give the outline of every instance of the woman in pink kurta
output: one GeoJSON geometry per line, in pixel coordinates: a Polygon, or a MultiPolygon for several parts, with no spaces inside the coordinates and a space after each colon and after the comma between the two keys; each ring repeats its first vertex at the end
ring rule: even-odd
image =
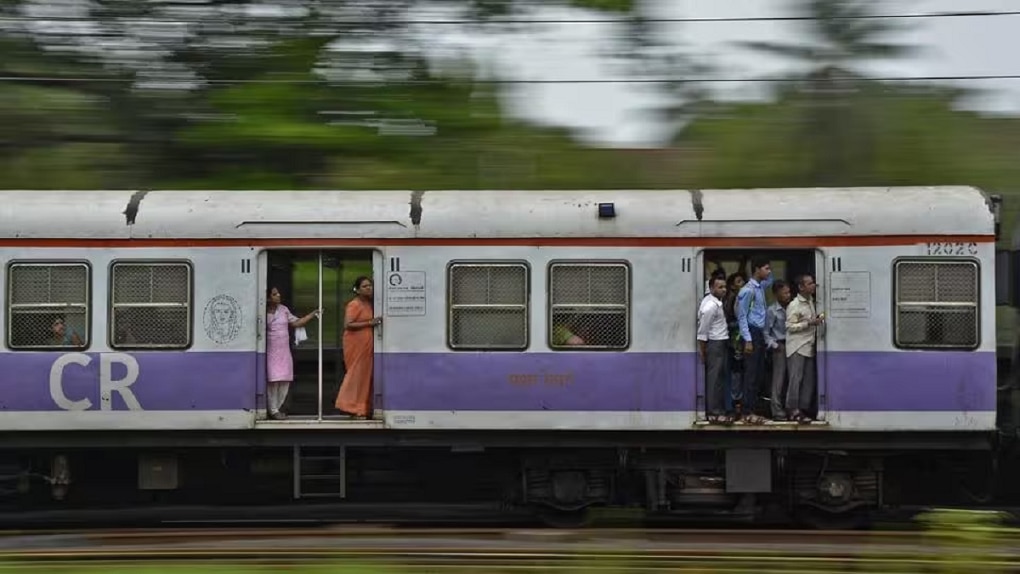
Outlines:
{"type": "Polygon", "coordinates": [[[362,276],[355,281],[353,290],[356,296],[346,307],[343,340],[343,352],[346,372],[335,403],[337,409],[361,419],[367,418],[371,414],[372,384],[374,349],[374,327],[382,323],[382,317],[373,317],[373,284],[370,278],[362,276]]]}
{"type": "Polygon", "coordinates": [[[293,360],[290,347],[289,329],[303,327],[314,318],[319,317],[321,311],[317,310],[300,318],[294,316],[287,307],[281,304],[281,294],[274,286],[267,291],[267,319],[266,323],[267,341],[267,408],[269,416],[274,419],[282,419],[287,417],[280,410],[286,399],[293,376],[293,360]]]}

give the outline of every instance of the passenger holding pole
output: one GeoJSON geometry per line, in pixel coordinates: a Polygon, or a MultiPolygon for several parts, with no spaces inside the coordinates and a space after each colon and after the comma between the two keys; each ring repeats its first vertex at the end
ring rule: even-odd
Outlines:
{"type": "Polygon", "coordinates": [[[285,402],[294,374],[293,360],[290,347],[289,328],[302,328],[313,319],[321,316],[321,310],[316,310],[300,318],[296,317],[289,309],[281,303],[281,294],[277,288],[271,287],[267,292],[267,387],[266,391],[268,416],[274,419],[285,419],[286,415],[280,410],[285,402]]]}
{"type": "Polygon", "coordinates": [[[814,294],[816,290],[816,285],[812,274],[802,274],[798,280],[798,296],[788,305],[786,318],[787,338],[786,354],[789,374],[789,383],[786,400],[786,408],[792,421],[807,423],[813,420],[807,414],[811,407],[816,389],[815,351],[817,328],[825,322],[824,314],[820,315],[816,314],[814,294]]]}
{"type": "Polygon", "coordinates": [[[375,328],[382,324],[383,318],[374,316],[374,292],[372,279],[366,276],[356,278],[352,289],[356,296],[346,306],[344,332],[342,340],[345,368],[346,372],[335,402],[335,407],[342,412],[352,415],[357,419],[365,419],[372,414],[372,381],[374,366],[374,338],[375,328]]]}

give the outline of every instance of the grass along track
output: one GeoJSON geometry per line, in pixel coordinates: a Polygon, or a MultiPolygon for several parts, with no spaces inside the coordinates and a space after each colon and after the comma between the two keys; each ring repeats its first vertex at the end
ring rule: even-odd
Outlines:
{"type": "MultiPolygon", "coordinates": [[[[923,565],[941,562],[945,557],[963,552],[997,567],[1007,564],[1020,564],[1019,537],[1011,531],[994,537],[994,546],[989,540],[963,540],[950,531],[908,532],[733,531],[616,529],[565,531],[338,528],[313,529],[129,531],[95,532],[54,535],[56,546],[11,548],[0,552],[0,563],[89,561],[165,561],[200,560],[226,563],[279,562],[296,563],[355,562],[437,563],[487,565],[511,564],[526,565],[566,563],[579,560],[616,561],[645,564],[740,565],[749,561],[763,566],[774,561],[777,567],[829,562],[833,560],[923,565]]],[[[12,541],[6,532],[8,542],[49,537],[16,535],[12,541]]]]}

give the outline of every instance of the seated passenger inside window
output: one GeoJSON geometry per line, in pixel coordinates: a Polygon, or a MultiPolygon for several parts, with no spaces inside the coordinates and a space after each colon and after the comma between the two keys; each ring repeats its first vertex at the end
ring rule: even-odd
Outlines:
{"type": "Polygon", "coordinates": [[[553,346],[585,346],[585,341],[574,332],[578,330],[575,320],[568,320],[555,324],[553,331],[553,346]]]}
{"type": "Polygon", "coordinates": [[[80,337],[74,329],[66,325],[64,317],[58,315],[54,319],[51,326],[50,343],[54,346],[69,346],[80,347],[84,346],[80,337]]]}

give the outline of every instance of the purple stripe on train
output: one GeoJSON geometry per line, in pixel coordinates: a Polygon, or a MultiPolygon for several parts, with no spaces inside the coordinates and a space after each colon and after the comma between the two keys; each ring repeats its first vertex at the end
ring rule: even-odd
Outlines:
{"type": "MultiPolygon", "coordinates": [[[[382,359],[387,410],[472,411],[558,411],[682,411],[695,409],[695,361],[693,353],[541,353],[519,354],[497,353],[386,353],[382,359]]],[[[991,411],[996,409],[995,353],[982,352],[875,352],[871,353],[828,353],[826,358],[828,409],[845,411],[991,411]]]]}
{"type": "Polygon", "coordinates": [[[694,383],[695,367],[690,353],[565,353],[447,353],[443,354],[387,353],[382,356],[384,390],[387,409],[404,410],[608,411],[693,411],[695,403],[694,383]]]}
{"type": "Polygon", "coordinates": [[[834,352],[826,354],[828,380],[827,389],[829,409],[844,411],[995,411],[997,406],[996,352],[919,352],[834,352]]]}
{"type": "Polygon", "coordinates": [[[255,407],[258,366],[255,353],[209,352],[64,353],[0,353],[0,409],[12,411],[109,410],[123,411],[130,409],[132,397],[142,410],[230,410],[251,409],[255,407]],[[107,393],[109,401],[103,405],[100,388],[104,387],[113,391],[107,393]],[[133,379],[126,389],[118,390],[133,379]]]}
{"type": "MultiPolygon", "coordinates": [[[[383,381],[378,407],[395,410],[491,411],[683,411],[695,409],[695,369],[699,367],[691,353],[628,353],[389,353],[375,356],[383,381]]],[[[264,407],[264,358],[251,352],[196,352],[176,353],[143,352],[127,354],[0,353],[0,411],[55,411],[69,408],[127,410],[132,396],[142,410],[241,410],[264,407]],[[118,390],[136,371],[137,376],[126,392],[118,390]],[[111,390],[108,403],[102,403],[101,386],[111,390]]],[[[883,353],[828,353],[826,358],[828,407],[837,411],[993,411],[996,406],[994,353],[887,352],[883,353]]]]}

